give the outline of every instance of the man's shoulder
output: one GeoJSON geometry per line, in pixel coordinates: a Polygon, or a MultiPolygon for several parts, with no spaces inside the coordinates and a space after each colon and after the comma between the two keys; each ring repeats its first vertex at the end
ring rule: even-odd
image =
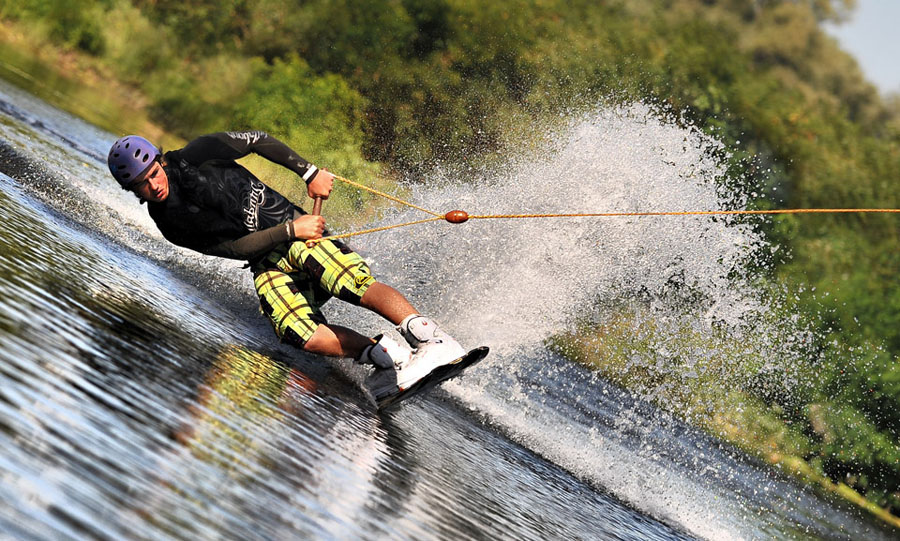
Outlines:
{"type": "Polygon", "coordinates": [[[164,152],[163,156],[167,164],[171,166],[179,166],[182,159],[182,152],[183,148],[164,152]]]}
{"type": "Polygon", "coordinates": [[[256,130],[250,131],[231,131],[214,134],[210,134],[209,136],[218,137],[226,137],[233,141],[239,141],[249,145],[253,145],[264,139],[268,138],[268,134],[264,131],[256,130]]]}

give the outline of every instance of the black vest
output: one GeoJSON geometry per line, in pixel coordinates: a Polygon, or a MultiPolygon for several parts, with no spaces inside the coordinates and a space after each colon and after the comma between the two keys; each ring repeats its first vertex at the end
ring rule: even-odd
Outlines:
{"type": "Polygon", "coordinates": [[[250,233],[268,228],[290,220],[296,212],[304,212],[280,194],[264,184],[245,168],[231,160],[211,160],[196,166],[180,158],[178,151],[169,151],[165,156],[168,163],[164,168],[169,180],[169,195],[165,201],[157,203],[148,202],[149,213],[166,239],[178,245],[202,252],[206,249],[225,241],[233,241],[250,233]]]}

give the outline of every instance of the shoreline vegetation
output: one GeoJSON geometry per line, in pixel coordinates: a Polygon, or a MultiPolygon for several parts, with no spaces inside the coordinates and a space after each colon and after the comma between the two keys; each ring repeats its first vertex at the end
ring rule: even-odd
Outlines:
{"type": "MultiPolygon", "coordinates": [[[[754,195],[754,208],[900,208],[900,96],[882,97],[819,25],[845,17],[854,1],[644,0],[597,2],[481,3],[465,0],[334,2],[257,1],[215,2],[87,0],[74,9],[67,0],[0,0],[0,75],[53,104],[114,133],[142,133],[172,149],[199,133],[231,129],[261,129],[274,133],[309,159],[384,190],[398,190],[398,180],[417,182],[435,165],[454,168],[463,177],[540,145],[533,128],[606,102],[646,101],[670,110],[724,142],[730,173],[721,188],[754,195]]],[[[756,226],[779,251],[752,270],[770,289],[792,292],[784,313],[795,314],[810,331],[809,357],[789,366],[797,383],[787,392],[759,368],[764,363],[738,348],[703,367],[688,366],[690,342],[705,338],[684,333],[684,356],[661,363],[637,363],[622,350],[654,358],[654,343],[631,331],[641,318],[627,309],[551,342],[559,352],[824,493],[840,497],[898,528],[900,507],[900,224],[888,216],[781,216],[756,226]]],[[[379,210],[366,194],[329,201],[329,215],[368,218],[379,210]]],[[[291,178],[262,162],[250,165],[279,190],[300,203],[305,195],[291,178]]]]}
{"type": "MultiPolygon", "coordinates": [[[[816,442],[794,424],[785,422],[783,410],[740,388],[733,370],[729,370],[731,378],[722,379],[721,364],[755,355],[736,344],[716,347],[720,356],[697,360],[689,354],[704,340],[683,329],[675,336],[660,336],[655,329],[646,330],[647,322],[626,311],[617,313],[605,324],[588,326],[572,333],[554,337],[550,342],[551,349],[568,359],[591,368],[607,380],[647,400],[662,410],[729,444],[828,497],[838,498],[871,514],[890,526],[900,529],[900,517],[879,506],[842,481],[834,481],[824,474],[820,463],[813,459],[816,442]],[[653,353],[663,348],[667,350],[664,358],[653,353]]],[[[813,423],[823,430],[823,404],[809,404],[807,408],[813,423]]]]}

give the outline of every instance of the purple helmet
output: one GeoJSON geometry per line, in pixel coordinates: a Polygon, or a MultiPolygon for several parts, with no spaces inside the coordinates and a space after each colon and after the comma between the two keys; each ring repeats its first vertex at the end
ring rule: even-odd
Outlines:
{"type": "Polygon", "coordinates": [[[128,135],[120,138],[113,144],[108,156],[108,164],[110,171],[114,177],[125,190],[129,189],[141,175],[147,171],[155,159],[160,156],[159,150],[145,138],[134,135],[128,135]]]}

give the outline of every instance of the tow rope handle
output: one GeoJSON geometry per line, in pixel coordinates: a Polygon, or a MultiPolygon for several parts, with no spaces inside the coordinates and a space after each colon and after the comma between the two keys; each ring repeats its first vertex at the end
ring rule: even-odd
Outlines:
{"type": "MultiPolygon", "coordinates": [[[[314,203],[311,215],[317,216],[321,215],[321,210],[323,202],[323,198],[317,195],[314,199],[314,203]]],[[[317,242],[314,240],[307,240],[305,244],[306,244],[307,248],[312,248],[316,246],[317,242]]]]}

